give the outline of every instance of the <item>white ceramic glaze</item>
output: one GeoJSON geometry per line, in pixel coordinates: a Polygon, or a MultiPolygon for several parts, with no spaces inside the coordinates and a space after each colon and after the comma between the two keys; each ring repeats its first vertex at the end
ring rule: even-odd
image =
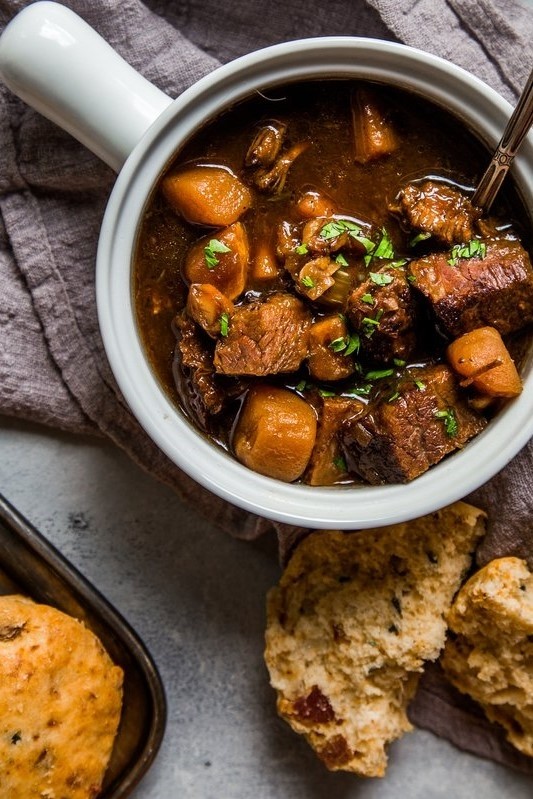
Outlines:
{"type": "MultiPolygon", "coordinates": [[[[461,450],[409,484],[374,487],[315,487],[285,484],[251,472],[197,433],[161,389],[146,360],[136,327],[132,296],[131,267],[138,223],[156,180],[181,143],[223,107],[253,92],[294,80],[322,77],[355,77],[382,81],[418,92],[452,111],[493,147],[497,142],[511,112],[509,104],[490,88],[465,71],[437,57],[398,44],[364,38],[326,37],[280,44],[235,60],[199,81],[160,113],[134,148],[120,172],[107,209],[101,233],[97,261],[97,298],[100,326],[110,364],[121,389],[132,410],[154,441],[174,462],[211,491],[237,505],[276,520],[314,527],[362,528],[405,520],[439,508],[468,494],[500,470],[533,435],[533,350],[524,369],[525,392],[505,408],[483,433],[461,450]]],[[[533,208],[533,139],[530,134],[512,170],[527,207],[533,208]]],[[[83,139],[95,152],[103,139],[106,152],[123,153],[124,142],[113,145],[114,130],[103,130],[101,140],[95,126],[90,128],[92,140],[83,139]]],[[[47,92],[47,115],[62,123],[53,100],[61,91],[63,82],[55,72],[59,85],[47,92]]],[[[41,91],[41,81],[24,96],[29,101],[41,91]]],[[[2,42],[0,38],[0,75],[6,75],[2,42]]],[[[52,3],[38,3],[23,12],[38,14],[38,5],[49,9],[52,3]]],[[[16,54],[11,53],[11,72],[17,75],[16,54]]],[[[27,86],[31,73],[29,64],[23,69],[27,86]]],[[[79,96],[76,114],[81,116],[83,101],[79,96]]],[[[66,27],[70,11],[60,23],[66,27]]],[[[93,62],[100,56],[92,51],[93,62]]],[[[135,89],[142,91],[142,80],[135,89]]],[[[85,111],[91,118],[90,104],[85,111]]]]}
{"type": "Polygon", "coordinates": [[[84,20],[62,5],[51,2],[39,2],[25,8],[7,27],[0,40],[0,77],[12,91],[45,116],[68,131],[117,172],[151,124],[173,100],[144,78],[120,57],[84,20]]]}

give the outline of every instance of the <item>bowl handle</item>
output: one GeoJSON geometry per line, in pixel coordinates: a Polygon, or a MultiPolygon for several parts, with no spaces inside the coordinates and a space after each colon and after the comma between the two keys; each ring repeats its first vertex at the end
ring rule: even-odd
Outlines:
{"type": "Polygon", "coordinates": [[[99,34],[71,10],[60,4],[46,1],[28,5],[8,24],[0,38],[0,78],[13,92],[38,111],[73,135],[117,172],[148,128],[173,100],[128,65],[99,34]]]}

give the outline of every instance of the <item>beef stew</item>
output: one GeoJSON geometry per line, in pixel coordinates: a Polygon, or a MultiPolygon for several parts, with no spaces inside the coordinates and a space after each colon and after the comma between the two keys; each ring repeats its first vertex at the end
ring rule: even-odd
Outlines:
{"type": "Polygon", "coordinates": [[[511,185],[487,220],[468,199],[487,163],[487,149],[451,115],[420,98],[398,89],[368,83],[333,80],[296,84],[257,95],[233,107],[199,130],[176,156],[150,198],[138,238],[133,278],[138,329],[154,371],[172,400],[199,430],[250,468],[277,479],[321,485],[410,481],[479,434],[504,402],[517,394],[516,378],[510,393],[489,378],[510,361],[515,337],[526,336],[533,317],[533,268],[526,248],[528,222],[511,185]],[[503,350],[470,367],[452,354],[464,335],[488,326],[500,339],[503,350]]]}

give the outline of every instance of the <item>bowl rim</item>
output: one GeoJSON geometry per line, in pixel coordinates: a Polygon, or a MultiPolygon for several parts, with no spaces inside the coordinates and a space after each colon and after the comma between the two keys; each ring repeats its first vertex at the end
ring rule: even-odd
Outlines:
{"type": "MultiPolygon", "coordinates": [[[[324,37],[292,41],[255,51],[218,68],[185,91],[156,120],[129,157],[119,175],[106,208],[98,246],[96,281],[98,317],[104,345],[114,376],[132,412],[153,441],[178,467],[207,489],[238,507],[280,522],[309,527],[365,528],[400,522],[429,513],[466,496],[501,470],[533,435],[533,346],[523,370],[524,392],[504,408],[485,430],[463,448],[410,483],[379,486],[345,486],[319,487],[284,483],[251,471],[199,433],[164,392],[147,361],[134,320],[132,264],[139,220],[155,184],[181,143],[216,112],[251,94],[257,89],[315,77],[364,77],[421,93],[450,110],[481,134],[488,146],[495,146],[512,109],[509,103],[487,85],[463,69],[439,57],[402,44],[360,37],[324,37]]],[[[528,206],[533,208],[533,137],[530,133],[513,168],[514,177],[528,206]]]]}

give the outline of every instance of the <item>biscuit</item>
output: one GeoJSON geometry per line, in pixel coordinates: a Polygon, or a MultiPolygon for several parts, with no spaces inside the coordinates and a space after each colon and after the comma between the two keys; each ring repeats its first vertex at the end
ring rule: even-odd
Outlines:
{"type": "Polygon", "coordinates": [[[450,681],[462,692],[468,694],[481,705],[489,719],[502,725],[510,742],[526,755],[533,756],[533,576],[525,561],[515,557],[506,557],[491,561],[471,578],[460,591],[448,615],[449,626],[452,631],[442,657],[442,665],[450,681]]]}
{"type": "Polygon", "coordinates": [[[36,603],[20,595],[0,596],[0,782],[2,799],[92,799],[99,795],[121,715],[123,671],[114,665],[97,637],[80,622],[52,607],[36,603]]]}
{"type": "Polygon", "coordinates": [[[408,523],[350,533],[331,531],[313,532],[298,545],[279,582],[268,594],[265,660],[277,698],[277,711],[297,733],[302,733],[329,769],[350,771],[364,776],[384,776],[387,762],[386,744],[412,729],[405,710],[413,695],[425,662],[437,658],[444,644],[446,628],[444,617],[471,563],[471,556],[485,529],[485,513],[462,502],[408,523]]]}

